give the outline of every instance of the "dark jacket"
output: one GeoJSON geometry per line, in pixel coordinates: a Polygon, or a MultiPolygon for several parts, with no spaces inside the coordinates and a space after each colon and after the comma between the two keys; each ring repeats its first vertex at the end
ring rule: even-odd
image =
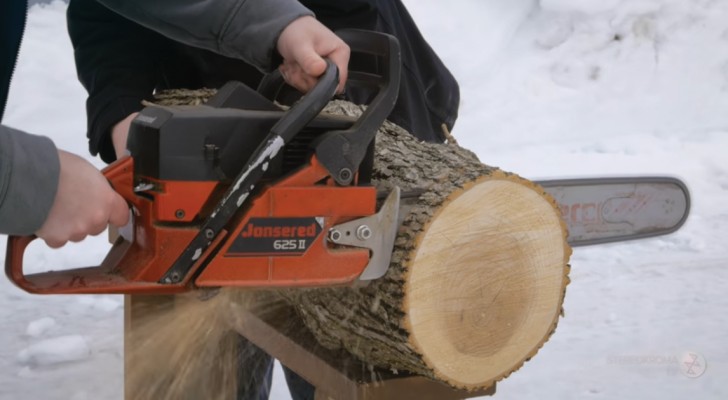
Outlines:
{"type": "MultiPolygon", "coordinates": [[[[48,138],[32,135],[4,126],[0,124],[0,233],[7,234],[28,235],[38,230],[48,215],[57,191],[59,168],[58,156],[54,145],[48,138]]],[[[21,42],[27,13],[27,1],[0,1],[0,122],[5,109],[11,79],[21,42]]]]}
{"type": "MultiPolygon", "coordinates": [[[[444,140],[442,125],[446,125],[448,130],[452,130],[458,115],[460,96],[458,83],[450,72],[424,38],[401,0],[299,0],[306,6],[316,13],[317,18],[334,31],[344,28],[354,28],[371,30],[391,34],[397,38],[401,46],[403,66],[398,100],[388,119],[404,128],[420,139],[429,142],[440,142],[444,140]]],[[[364,104],[371,100],[371,96],[363,92],[349,94],[352,102],[364,104]]]]}
{"type": "Polygon", "coordinates": [[[6,104],[10,81],[15,65],[20,46],[24,28],[27,11],[27,5],[26,1],[4,1],[0,6],[0,119],[1,121],[6,104]]]}
{"type": "MultiPolygon", "coordinates": [[[[150,98],[156,89],[218,87],[230,80],[237,80],[255,88],[263,75],[260,70],[269,70],[273,65],[258,64],[252,65],[235,58],[219,55],[204,49],[181,44],[107,10],[92,0],[71,0],[68,12],[68,28],[74,47],[78,77],[88,92],[87,108],[89,148],[92,154],[100,154],[103,160],[110,162],[116,158],[110,139],[110,131],[114,124],[142,107],[141,100],[150,98]]],[[[459,105],[459,89],[456,81],[421,35],[409,14],[399,0],[301,0],[302,4],[316,13],[316,18],[333,30],[344,28],[356,28],[380,31],[395,35],[400,40],[404,65],[399,98],[389,119],[426,141],[436,142],[442,140],[442,123],[452,130],[459,105]]],[[[347,89],[348,100],[365,105],[371,100],[373,92],[347,89]]]]}

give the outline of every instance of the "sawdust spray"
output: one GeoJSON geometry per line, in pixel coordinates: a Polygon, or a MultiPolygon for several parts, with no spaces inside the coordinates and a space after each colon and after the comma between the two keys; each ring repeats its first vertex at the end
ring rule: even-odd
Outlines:
{"type": "MultiPolygon", "coordinates": [[[[240,335],[232,328],[236,321],[234,313],[242,307],[247,307],[253,294],[247,290],[224,288],[211,298],[202,301],[196,293],[175,296],[167,302],[152,301],[140,313],[143,317],[134,319],[134,327],[127,333],[125,382],[126,398],[138,400],[201,400],[234,399],[239,380],[246,378],[239,370],[239,351],[240,335]]],[[[213,89],[202,89],[194,91],[184,90],[155,93],[155,103],[163,105],[195,105],[203,103],[217,92],[213,89]]]]}
{"type": "Polygon", "coordinates": [[[200,300],[197,294],[175,296],[164,302],[154,301],[135,307],[144,317],[134,319],[132,328],[127,339],[126,397],[137,400],[234,399],[239,378],[239,335],[232,327],[235,322],[235,311],[248,305],[251,292],[237,289],[222,289],[218,294],[208,300],[200,300]]]}

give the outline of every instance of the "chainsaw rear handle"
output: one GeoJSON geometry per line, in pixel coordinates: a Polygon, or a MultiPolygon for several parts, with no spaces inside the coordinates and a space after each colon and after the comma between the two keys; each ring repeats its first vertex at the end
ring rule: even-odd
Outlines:
{"type": "Polygon", "coordinates": [[[32,293],[37,293],[37,291],[32,290],[33,286],[26,278],[22,270],[23,258],[26,248],[34,240],[38,237],[32,234],[31,236],[9,236],[7,240],[7,244],[5,266],[5,270],[7,278],[22,289],[32,293]]]}
{"type": "MultiPolygon", "coordinates": [[[[337,35],[350,46],[352,52],[376,57],[377,72],[349,71],[347,84],[377,88],[377,94],[360,118],[348,129],[328,132],[318,139],[315,146],[316,156],[339,185],[348,185],[352,183],[354,176],[366,154],[367,149],[374,139],[379,128],[391,112],[396,102],[399,92],[401,69],[401,59],[399,43],[395,37],[388,34],[370,31],[353,29],[336,30],[337,35]]],[[[257,91],[271,100],[275,100],[285,83],[281,73],[277,70],[262,79],[257,91]]]]}
{"type": "MultiPolygon", "coordinates": [[[[56,280],[63,276],[73,280],[73,276],[64,275],[64,271],[59,271],[35,274],[28,276],[23,273],[23,262],[26,249],[38,237],[34,235],[27,236],[9,236],[7,244],[5,266],[6,275],[12,282],[25,291],[32,293],[46,293],[50,279],[56,280]]],[[[133,207],[138,207],[139,198],[133,193],[133,158],[126,156],[107,166],[102,172],[115,190],[133,207]]],[[[113,266],[108,264],[120,254],[124,252],[129,245],[129,242],[117,241],[110,253],[116,257],[107,257],[101,265],[83,268],[79,270],[90,271],[103,269],[110,270],[113,266]]]]}

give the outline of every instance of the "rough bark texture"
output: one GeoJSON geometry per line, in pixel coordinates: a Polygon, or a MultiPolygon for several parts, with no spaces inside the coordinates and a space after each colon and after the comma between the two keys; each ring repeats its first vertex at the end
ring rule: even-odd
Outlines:
{"type": "MultiPolygon", "coordinates": [[[[422,362],[420,354],[414,352],[408,342],[408,329],[400,323],[405,315],[404,290],[409,258],[416,249],[418,235],[452,192],[481,177],[492,174],[496,169],[481,164],[473,153],[457,146],[437,145],[420,142],[401,128],[386,121],[377,136],[373,180],[378,189],[387,191],[398,185],[403,192],[425,190],[403,220],[395,245],[389,270],[385,276],[360,289],[340,288],[284,291],[283,296],[296,307],[306,324],[322,345],[334,349],[342,347],[359,359],[380,367],[406,370],[435,378],[431,370],[422,362]]],[[[360,108],[346,102],[333,102],[326,111],[337,114],[358,115],[360,108]]]]}
{"type": "MultiPolygon", "coordinates": [[[[568,258],[570,251],[566,242],[566,228],[560,221],[553,235],[557,236],[564,256],[556,267],[559,280],[549,290],[558,290],[558,303],[553,305],[552,315],[537,342],[528,346],[523,353],[477,382],[464,382],[445,373],[425,355],[419,343],[412,338],[412,329],[408,317],[411,305],[408,296],[408,281],[420,245],[428,229],[444,207],[474,186],[489,180],[505,181],[525,187],[539,195],[555,215],[559,213],[553,200],[541,189],[534,184],[513,174],[482,164],[473,153],[454,144],[432,144],[421,142],[396,125],[385,121],[377,137],[373,181],[380,191],[388,191],[396,185],[404,192],[416,192],[421,194],[400,211],[406,213],[399,230],[389,270],[385,276],[363,287],[284,290],[280,294],[292,304],[321,345],[331,349],[344,349],[354,357],[370,365],[391,370],[409,371],[462,388],[471,389],[486,387],[517,369],[537,351],[555,329],[568,279],[568,258]]],[[[362,108],[346,102],[334,101],[327,108],[326,112],[358,116],[362,108]]],[[[199,93],[188,101],[178,94],[170,97],[174,104],[200,104],[199,93]]],[[[498,330],[491,325],[505,322],[509,316],[498,316],[487,329],[498,330]]],[[[521,251],[516,242],[514,249],[521,251]]],[[[203,98],[212,93],[203,93],[203,98]]],[[[505,280],[502,286],[510,285],[505,280]]]]}
{"type": "MultiPolygon", "coordinates": [[[[514,366],[508,366],[498,378],[475,385],[465,385],[442,376],[437,372],[437,366],[429,365],[410,339],[410,331],[405,317],[408,310],[405,293],[411,261],[417,250],[420,238],[443,205],[459,192],[484,179],[507,179],[540,190],[531,182],[481,163],[475,154],[456,145],[432,144],[419,141],[401,128],[387,121],[377,135],[373,183],[381,190],[388,190],[397,185],[405,192],[424,190],[414,205],[410,206],[399,230],[389,270],[385,276],[362,288],[336,288],[284,291],[283,295],[297,310],[322,345],[332,349],[343,348],[358,359],[382,368],[408,371],[470,389],[487,386],[518,368],[526,360],[521,360],[514,366]]],[[[358,115],[362,108],[346,102],[332,102],[326,111],[337,114],[358,115]]],[[[567,282],[568,266],[564,260],[564,289],[567,282]]],[[[529,358],[539,349],[540,345],[530,351],[529,358]]],[[[557,316],[549,332],[556,328],[557,316]]],[[[564,229],[564,247],[566,234],[564,229]]]]}

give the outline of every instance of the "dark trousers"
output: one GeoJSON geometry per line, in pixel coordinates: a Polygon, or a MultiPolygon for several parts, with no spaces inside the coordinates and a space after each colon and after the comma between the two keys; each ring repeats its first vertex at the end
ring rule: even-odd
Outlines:
{"type": "MultiPolygon", "coordinates": [[[[274,363],[274,359],[262,350],[241,336],[239,342],[239,364],[237,400],[268,400],[271,389],[273,371],[274,363]]],[[[293,400],[313,400],[314,396],[315,388],[305,380],[283,365],[284,374],[291,396],[293,400]]]]}

